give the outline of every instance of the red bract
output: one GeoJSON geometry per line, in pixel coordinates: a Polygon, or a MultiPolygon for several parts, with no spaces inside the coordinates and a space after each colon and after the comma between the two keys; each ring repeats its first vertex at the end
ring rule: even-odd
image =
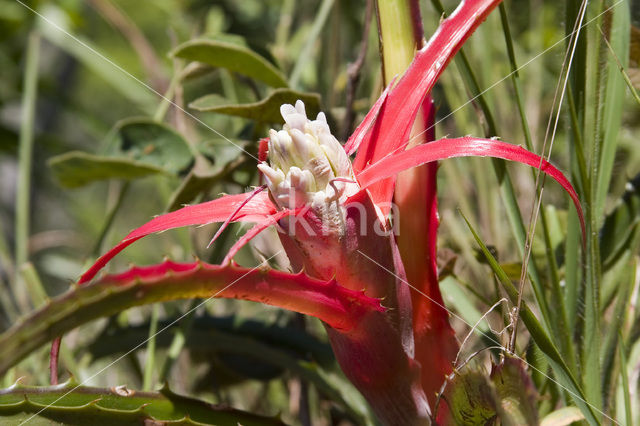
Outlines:
{"type": "MultiPolygon", "coordinates": [[[[157,217],[131,233],[104,255],[80,279],[80,284],[92,280],[98,271],[125,247],[152,233],[189,225],[228,221],[256,222],[256,226],[234,245],[222,266],[167,264],[137,269],[103,279],[125,283],[133,280],[198,280],[202,283],[207,277],[234,276],[230,285],[242,289],[215,293],[216,297],[230,297],[263,302],[317,317],[324,321],[336,358],[345,374],[368,400],[376,414],[385,424],[415,424],[429,421],[428,395],[431,399],[448,371],[457,347],[437,285],[437,272],[435,268],[435,235],[437,230],[437,212],[435,203],[435,166],[406,181],[410,183],[409,191],[406,186],[395,197],[422,193],[428,204],[423,206],[419,232],[425,236],[412,233],[411,238],[423,241],[414,259],[403,238],[402,258],[388,216],[396,188],[396,175],[403,170],[455,156],[494,156],[538,167],[559,182],[570,194],[582,219],[577,195],[563,174],[538,156],[516,146],[492,139],[467,138],[439,140],[405,150],[416,114],[444,68],[466,39],[499,2],[498,0],[464,1],[420,52],[404,75],[386,89],[340,152],[331,152],[329,140],[322,161],[336,162],[357,151],[353,165],[332,163],[333,172],[325,188],[333,188],[335,207],[324,207],[313,200],[300,204],[273,190],[279,182],[297,190],[318,183],[308,179],[325,177],[321,172],[298,169],[299,153],[304,151],[298,139],[307,124],[325,138],[325,123],[320,115],[315,122],[299,122],[304,115],[303,105],[283,107],[285,127],[293,139],[279,140],[273,132],[269,154],[274,169],[262,164],[271,193],[229,195],[157,217]],[[245,276],[233,269],[231,259],[240,247],[268,226],[277,225],[280,239],[296,274],[281,271],[246,272],[245,276]],[[412,299],[407,281],[432,299],[428,303],[419,295],[412,299]],[[277,151],[292,144],[303,151],[277,151]],[[286,164],[285,174],[273,164],[286,164]]],[[[423,107],[427,123],[433,123],[433,108],[428,100],[423,107]]]]}

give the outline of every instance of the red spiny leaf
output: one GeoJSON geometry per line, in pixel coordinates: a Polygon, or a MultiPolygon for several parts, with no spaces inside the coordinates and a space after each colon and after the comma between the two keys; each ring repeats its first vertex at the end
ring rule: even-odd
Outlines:
{"type": "MultiPolygon", "coordinates": [[[[353,163],[356,174],[364,170],[368,164],[373,164],[392,152],[398,151],[406,146],[413,123],[424,98],[428,94],[447,65],[474,30],[500,2],[500,0],[475,0],[473,1],[463,1],[450,17],[444,20],[427,45],[418,51],[413,61],[398,83],[392,90],[380,110],[376,122],[361,144],[361,150],[353,163]]],[[[395,178],[391,175],[388,179],[378,182],[370,188],[373,200],[376,204],[385,203],[391,199],[395,178]]]]}
{"type": "Polygon", "coordinates": [[[290,215],[295,215],[306,209],[304,207],[294,210],[282,210],[268,217],[255,225],[248,231],[237,241],[234,244],[227,253],[222,263],[225,264],[231,261],[237,252],[252,239],[256,237],[261,232],[270,226],[274,225],[281,219],[290,215]]]}
{"type": "Polygon", "coordinates": [[[207,247],[208,248],[212,245],[219,236],[235,218],[242,209],[255,197],[260,193],[266,189],[266,185],[262,185],[250,193],[248,197],[243,200],[236,208],[232,214],[227,218],[215,233],[207,247]]]}
{"type": "Polygon", "coordinates": [[[276,210],[266,193],[255,194],[252,192],[225,196],[203,203],[184,207],[176,211],[159,216],[131,232],[125,239],[148,235],[153,233],[186,226],[207,224],[222,221],[235,212],[238,206],[242,205],[251,196],[251,200],[236,215],[236,220],[249,221],[256,221],[267,215],[273,214],[276,210]]]}
{"type": "Polygon", "coordinates": [[[97,260],[81,277],[78,283],[82,284],[89,281],[116,255],[132,243],[150,234],[175,228],[193,225],[200,225],[223,221],[234,214],[234,221],[259,221],[277,211],[269,199],[267,193],[263,193],[253,196],[253,193],[243,193],[245,194],[229,195],[207,202],[182,208],[176,211],[159,216],[153,219],[130,233],[118,244],[97,260]],[[238,206],[245,202],[247,198],[252,196],[251,200],[243,206],[242,210],[236,213],[238,206]]]}
{"type": "Polygon", "coordinates": [[[583,211],[577,194],[568,179],[556,168],[550,163],[539,156],[519,146],[496,140],[467,137],[452,139],[442,139],[391,155],[368,167],[358,177],[361,186],[366,187],[376,182],[403,171],[419,165],[444,159],[458,157],[479,156],[494,157],[526,164],[539,169],[550,176],[560,184],[570,196],[576,208],[581,223],[583,238],[585,234],[585,228],[583,211]]]}
{"type": "Polygon", "coordinates": [[[343,332],[354,329],[365,314],[376,312],[381,313],[385,312],[378,299],[366,296],[361,292],[349,290],[341,286],[334,280],[325,281],[309,277],[303,273],[293,274],[266,268],[245,268],[233,265],[212,265],[201,262],[189,263],[178,263],[167,261],[160,264],[144,267],[135,267],[123,273],[105,276],[94,285],[104,285],[108,283],[125,286],[138,283],[144,286],[155,286],[160,288],[164,285],[184,286],[186,297],[212,297],[242,299],[268,304],[319,318],[332,327],[343,332]]]}

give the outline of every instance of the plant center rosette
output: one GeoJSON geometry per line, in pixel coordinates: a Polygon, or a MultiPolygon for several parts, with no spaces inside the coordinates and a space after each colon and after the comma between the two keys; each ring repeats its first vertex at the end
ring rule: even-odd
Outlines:
{"type": "Polygon", "coordinates": [[[394,279],[372,280],[373,275],[380,275],[380,267],[366,257],[362,244],[363,240],[389,249],[371,253],[373,260],[382,261],[384,266],[393,266],[379,257],[384,252],[387,258],[391,258],[388,221],[380,221],[379,211],[370,200],[366,192],[359,187],[349,159],[341,144],[331,133],[324,114],[320,112],[315,121],[307,118],[303,101],[298,101],[295,106],[287,104],[281,106],[281,112],[285,122],[282,131],[271,130],[268,145],[268,164],[264,163],[257,165],[265,177],[271,199],[278,208],[301,212],[280,220],[281,239],[296,268],[304,267],[306,272],[325,279],[336,278],[342,285],[355,290],[362,290],[374,297],[387,297],[394,279]],[[373,273],[367,273],[372,269],[379,269],[373,273]]]}
{"type": "Polygon", "coordinates": [[[270,130],[268,146],[268,164],[264,163],[257,165],[265,177],[271,199],[278,208],[301,212],[279,220],[279,236],[294,269],[303,270],[306,274],[326,280],[335,279],[340,286],[363,292],[367,297],[379,298],[386,309],[385,313],[372,312],[364,317],[358,326],[347,332],[326,327],[339,363],[347,376],[370,399],[380,400],[376,404],[387,406],[386,410],[399,414],[399,409],[425,416],[428,411],[419,379],[419,364],[413,360],[412,314],[409,287],[401,281],[406,280],[389,221],[383,218],[380,208],[373,203],[368,191],[359,185],[350,160],[342,145],[331,133],[324,114],[320,113],[314,121],[306,116],[304,104],[299,100],[295,106],[284,104],[280,109],[285,123],[281,131],[270,130]],[[384,400],[390,392],[380,392],[385,386],[406,397],[384,400]],[[412,407],[390,407],[401,400],[412,407]]]}

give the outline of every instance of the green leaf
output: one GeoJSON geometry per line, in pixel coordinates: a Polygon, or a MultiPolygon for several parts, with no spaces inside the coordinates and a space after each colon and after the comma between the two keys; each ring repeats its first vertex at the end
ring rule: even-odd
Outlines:
{"type": "Polygon", "coordinates": [[[503,417],[508,417],[511,423],[517,425],[534,425],[539,423],[536,402],[538,397],[537,392],[531,379],[528,375],[523,361],[512,357],[506,356],[503,362],[492,369],[491,376],[491,380],[495,387],[503,412],[503,417]]]}
{"type": "Polygon", "coordinates": [[[543,418],[539,426],[567,426],[575,422],[579,422],[580,420],[584,420],[584,416],[581,412],[577,407],[570,406],[568,407],[564,407],[555,411],[554,411],[543,418]]]}
{"type": "Polygon", "coordinates": [[[98,425],[137,425],[151,422],[155,424],[167,422],[172,424],[189,425],[283,425],[281,421],[274,417],[266,417],[222,406],[217,406],[206,402],[176,394],[166,387],[159,392],[137,392],[122,386],[114,387],[110,389],[78,386],[71,381],[61,385],[46,387],[25,386],[17,384],[7,389],[0,390],[0,416],[3,424],[10,425],[26,423],[38,425],[62,424],[73,425],[85,424],[98,425]]]}
{"type": "Polygon", "coordinates": [[[201,97],[189,104],[190,107],[199,111],[214,112],[251,119],[259,122],[274,123],[284,123],[280,112],[280,106],[285,103],[294,104],[298,100],[302,100],[305,104],[307,115],[311,117],[316,115],[320,110],[320,95],[313,93],[306,93],[284,88],[274,90],[267,98],[255,103],[239,104],[231,104],[224,98],[216,94],[212,94],[201,97]]]}
{"type": "Polygon", "coordinates": [[[220,41],[201,39],[189,41],[180,45],[170,53],[172,56],[204,63],[214,67],[221,67],[229,70],[263,82],[273,87],[287,87],[287,83],[282,73],[273,65],[264,58],[253,51],[241,46],[220,41]]]}
{"type": "Polygon", "coordinates": [[[174,173],[184,170],[194,160],[188,144],[182,136],[170,127],[147,118],[133,118],[121,121],[117,125],[117,134],[120,140],[120,148],[128,157],[148,165],[155,166],[174,173]]]}
{"type": "Polygon", "coordinates": [[[69,188],[75,188],[80,187],[98,180],[111,179],[113,178],[131,180],[159,173],[167,173],[161,168],[139,162],[126,158],[99,156],[77,151],[73,151],[52,158],[48,161],[54,175],[63,186],[69,188]]]}
{"type": "Polygon", "coordinates": [[[106,156],[95,155],[78,151],[73,151],[51,158],[49,164],[53,173],[63,186],[70,188],[80,187],[98,180],[113,179],[120,179],[131,180],[159,173],[170,174],[178,173],[188,167],[193,162],[193,155],[187,143],[181,135],[169,127],[147,118],[134,118],[121,121],[116,126],[116,136],[119,143],[118,148],[112,155],[106,156]]]}
{"type": "Polygon", "coordinates": [[[622,0],[622,4],[613,8],[604,16],[608,18],[609,28],[607,36],[613,53],[606,51],[608,58],[604,80],[602,107],[599,118],[602,122],[600,165],[597,175],[596,199],[597,215],[603,214],[605,206],[606,196],[612,175],[618,139],[623,113],[626,87],[625,82],[616,62],[616,56],[624,68],[628,65],[630,34],[630,15],[628,2],[622,0]]]}

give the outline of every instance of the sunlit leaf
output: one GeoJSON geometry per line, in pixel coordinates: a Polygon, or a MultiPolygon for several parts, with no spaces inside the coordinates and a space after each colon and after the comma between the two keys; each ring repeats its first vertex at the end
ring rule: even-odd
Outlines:
{"type": "Polygon", "coordinates": [[[540,424],[542,426],[567,426],[584,419],[584,417],[580,410],[576,407],[570,406],[568,407],[564,407],[554,411],[543,418],[540,424]]]}
{"type": "Polygon", "coordinates": [[[134,118],[121,121],[117,126],[117,134],[120,140],[120,148],[128,157],[143,163],[162,168],[168,171],[176,173],[185,169],[193,160],[191,150],[183,137],[170,127],[147,118],[134,118]]]}
{"type": "Polygon", "coordinates": [[[277,68],[257,53],[242,46],[225,42],[205,39],[198,39],[189,41],[178,46],[171,54],[173,56],[194,61],[205,63],[211,66],[225,68],[231,71],[239,73],[263,82],[273,87],[286,87],[287,85],[285,78],[277,68]]]}
{"type": "Polygon", "coordinates": [[[121,386],[109,388],[99,388],[79,386],[72,381],[58,386],[44,387],[26,386],[18,384],[0,391],[0,414],[3,418],[3,424],[19,424],[26,423],[40,425],[57,424],[126,425],[172,423],[187,425],[279,425],[284,424],[276,417],[262,416],[224,406],[217,406],[207,402],[175,394],[166,387],[158,392],[140,392],[121,386]]]}
{"type": "Polygon", "coordinates": [[[182,136],[169,127],[146,118],[135,118],[122,121],[116,127],[116,137],[119,143],[112,155],[96,155],[78,151],[73,151],[51,158],[49,164],[53,173],[63,186],[71,188],[80,187],[92,182],[107,179],[120,179],[131,180],[154,174],[174,174],[183,170],[191,164],[193,157],[190,149],[182,136]]]}
{"type": "Polygon", "coordinates": [[[80,187],[95,181],[109,179],[122,179],[131,180],[159,173],[166,173],[165,170],[159,167],[139,162],[128,158],[124,158],[101,156],[94,155],[78,151],[72,151],[50,159],[49,164],[54,175],[63,186],[70,188],[80,187]]]}
{"type": "Polygon", "coordinates": [[[280,113],[280,106],[283,104],[294,104],[298,99],[304,102],[306,110],[308,116],[315,116],[320,110],[320,96],[317,94],[301,92],[283,88],[274,90],[268,97],[258,102],[243,104],[235,104],[231,103],[220,95],[214,94],[207,95],[196,100],[189,104],[190,107],[199,111],[212,112],[251,119],[259,122],[272,123],[284,123],[283,119],[280,113]]]}

